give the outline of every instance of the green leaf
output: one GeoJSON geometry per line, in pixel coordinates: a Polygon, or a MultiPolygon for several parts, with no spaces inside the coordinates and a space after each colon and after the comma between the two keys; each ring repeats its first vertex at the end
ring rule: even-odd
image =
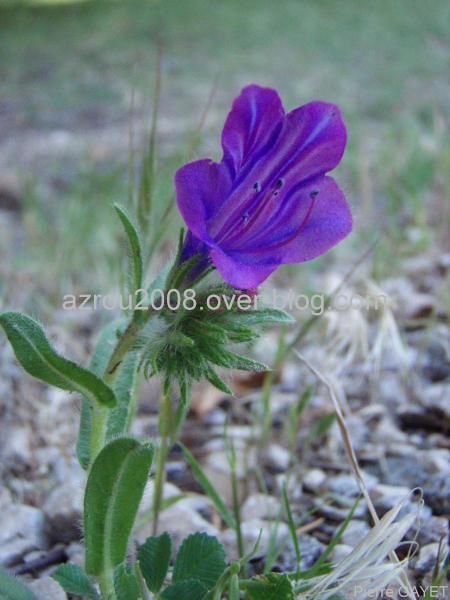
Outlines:
{"type": "MultiPolygon", "coordinates": [[[[120,329],[123,326],[124,320],[111,322],[103,328],[92,355],[89,367],[91,371],[99,377],[101,377],[105,371],[117,340],[120,329]]],[[[77,456],[81,466],[86,470],[90,462],[90,441],[92,421],[90,404],[88,398],[83,398],[80,420],[79,431],[77,445],[77,456]]]]}
{"type": "Polygon", "coordinates": [[[203,600],[208,591],[208,590],[200,581],[191,579],[171,585],[164,590],[160,596],[161,600],[203,600]]]}
{"type": "Polygon", "coordinates": [[[308,386],[301,395],[298,401],[293,408],[294,412],[293,414],[297,420],[300,417],[309,403],[312,397],[313,391],[313,386],[308,386]]]}
{"type": "Polygon", "coordinates": [[[139,549],[138,554],[138,558],[143,576],[150,591],[154,593],[158,593],[162,586],[168,570],[171,556],[171,539],[167,532],[159,536],[149,537],[139,549]]]}
{"type": "Polygon", "coordinates": [[[205,371],[205,376],[208,381],[215,387],[226,394],[234,397],[234,392],[218,374],[212,368],[208,366],[208,367],[205,371]]]}
{"type": "MultiPolygon", "coordinates": [[[[138,357],[137,353],[130,353],[119,366],[116,381],[114,385],[114,390],[117,400],[117,404],[109,413],[107,428],[107,441],[128,432],[134,404],[134,397],[137,380],[137,371],[138,357]]],[[[119,319],[108,324],[103,330],[96,345],[90,364],[90,370],[99,377],[103,375],[114,350],[118,337],[126,326],[126,319],[119,319]]],[[[83,399],[77,448],[77,456],[82,467],[87,469],[90,461],[91,409],[87,399],[83,399]]]]}
{"type": "Polygon", "coordinates": [[[290,314],[283,310],[269,307],[253,310],[249,310],[240,312],[236,315],[240,321],[245,323],[247,326],[254,325],[261,325],[265,324],[269,325],[274,324],[291,324],[295,322],[295,320],[290,314]]]}
{"type": "Polygon", "coordinates": [[[114,388],[117,400],[117,405],[111,410],[108,418],[107,431],[107,440],[110,440],[121,435],[128,433],[133,415],[135,405],[134,396],[136,394],[137,374],[137,368],[139,360],[139,355],[136,351],[128,354],[119,366],[117,378],[114,388]]]}
{"type": "MultiPolygon", "coordinates": [[[[159,58],[155,77],[153,107],[151,121],[151,127],[147,147],[142,158],[138,196],[137,201],[137,215],[142,228],[145,234],[148,235],[152,213],[152,200],[155,183],[155,156],[157,132],[158,113],[160,96],[161,66],[161,58],[159,58]]],[[[133,156],[131,156],[130,173],[130,178],[132,181],[134,176],[133,169],[133,156]]]]}
{"type": "Polygon", "coordinates": [[[80,464],[83,469],[88,469],[90,461],[90,439],[92,423],[91,407],[88,400],[83,397],[82,402],[80,420],[78,437],[76,449],[77,457],[80,464]]]}
{"type": "Polygon", "coordinates": [[[130,292],[133,294],[142,287],[143,271],[143,256],[139,234],[136,228],[132,222],[127,212],[116,203],[114,207],[121,221],[128,239],[131,268],[131,288],[130,292]]]}
{"type": "Polygon", "coordinates": [[[92,466],[86,486],[84,508],[84,529],[86,552],[86,572],[97,576],[123,562],[126,555],[129,537],[143,493],[153,458],[154,450],[152,444],[143,444],[132,438],[119,438],[108,443],[99,453],[92,466]]]}
{"type": "Polygon", "coordinates": [[[36,600],[36,598],[32,591],[28,589],[25,585],[13,576],[9,574],[6,570],[0,567],[0,598],[3,600],[36,600]]]}
{"type": "Polygon", "coordinates": [[[307,439],[308,443],[323,435],[331,428],[334,423],[336,419],[336,415],[334,412],[322,416],[313,424],[309,432],[307,439]]]}
{"type": "Polygon", "coordinates": [[[184,540],[177,555],[173,572],[173,582],[176,583],[190,579],[194,579],[200,581],[208,590],[214,587],[215,584],[226,568],[225,555],[225,551],[223,547],[217,539],[204,533],[197,533],[190,536],[184,540]]]}
{"type": "Polygon", "coordinates": [[[99,597],[95,588],[81,567],[72,563],[67,563],[59,566],[52,576],[61,586],[66,592],[75,595],[92,600],[98,600],[99,597]]]}
{"type": "Polygon", "coordinates": [[[197,481],[213,503],[216,509],[229,528],[234,529],[236,528],[235,520],[232,514],[224,502],[220,494],[206,476],[199,463],[187,448],[187,447],[180,443],[185,459],[187,460],[197,481]]]}
{"type": "Polygon", "coordinates": [[[285,574],[271,573],[264,576],[256,578],[252,580],[252,585],[247,591],[247,598],[250,600],[294,600],[294,593],[292,584],[289,578],[285,574]]]}
{"type": "Polygon", "coordinates": [[[42,381],[65,390],[78,392],[87,397],[92,404],[96,402],[109,407],[114,406],[116,402],[114,392],[98,377],[92,372],[57,354],[48,341],[43,330],[39,324],[28,316],[14,312],[0,313],[0,324],[3,328],[14,350],[16,357],[24,369],[31,375],[42,381]]]}
{"type": "Polygon", "coordinates": [[[204,353],[211,362],[219,366],[234,369],[257,372],[269,370],[269,367],[263,363],[224,349],[216,347],[210,345],[209,347],[204,349],[204,353]]]}
{"type": "Polygon", "coordinates": [[[124,564],[120,564],[114,571],[114,587],[117,599],[118,600],[136,600],[140,598],[140,592],[138,583],[134,574],[129,567],[124,564]]]}
{"type": "Polygon", "coordinates": [[[286,485],[283,485],[282,490],[282,495],[285,508],[287,516],[288,524],[296,556],[297,570],[300,570],[301,559],[301,555],[297,533],[289,501],[286,489],[286,485]]]}
{"type": "Polygon", "coordinates": [[[311,568],[312,572],[322,566],[327,560],[331,555],[334,549],[341,539],[351,521],[353,517],[357,507],[361,500],[361,497],[358,497],[354,503],[351,509],[343,522],[327,546],[325,550],[321,555],[316,562],[311,568]]]}

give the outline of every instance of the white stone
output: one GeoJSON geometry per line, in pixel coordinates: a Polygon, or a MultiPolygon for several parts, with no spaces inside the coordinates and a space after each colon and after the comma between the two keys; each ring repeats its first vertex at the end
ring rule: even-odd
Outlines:
{"type": "Polygon", "coordinates": [[[325,472],[320,469],[312,469],[307,471],[304,475],[302,479],[303,487],[307,490],[311,492],[317,493],[321,488],[324,484],[327,478],[325,472]]]}
{"type": "MultiPolygon", "coordinates": [[[[276,544],[282,544],[290,539],[289,527],[284,522],[271,522],[260,519],[253,519],[242,524],[241,529],[243,538],[244,552],[248,553],[253,550],[261,532],[261,536],[258,547],[257,556],[264,556],[267,552],[272,535],[275,535],[276,544]]],[[[219,536],[226,549],[230,560],[234,560],[238,559],[238,553],[235,530],[227,529],[219,536]]]]}
{"type": "Polygon", "coordinates": [[[290,461],[290,452],[281,445],[272,443],[267,448],[265,452],[265,456],[266,462],[268,467],[276,471],[280,472],[284,472],[288,469],[290,461]]]}
{"type": "Polygon", "coordinates": [[[279,499],[268,495],[258,493],[250,496],[246,499],[241,509],[241,517],[243,521],[248,521],[254,519],[271,519],[273,520],[277,518],[281,507],[281,503],[279,499]]]}
{"type": "MultiPolygon", "coordinates": [[[[173,556],[175,556],[183,540],[191,534],[198,532],[204,532],[213,536],[218,537],[219,533],[218,529],[211,524],[183,500],[180,500],[159,514],[157,533],[168,532],[172,539],[172,548],[173,556]]],[[[142,544],[148,536],[153,535],[152,528],[153,523],[149,521],[148,525],[137,532],[137,541],[142,544]]]]}
{"type": "Polygon", "coordinates": [[[36,600],[67,600],[67,596],[62,588],[55,580],[47,576],[40,579],[38,579],[28,584],[28,586],[34,594],[36,600]]]}

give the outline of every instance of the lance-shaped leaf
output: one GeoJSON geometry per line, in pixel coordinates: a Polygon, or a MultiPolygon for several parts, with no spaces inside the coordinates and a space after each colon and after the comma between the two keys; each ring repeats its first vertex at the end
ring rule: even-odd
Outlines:
{"type": "Polygon", "coordinates": [[[126,233],[129,247],[130,265],[131,278],[130,292],[134,294],[138,290],[142,287],[143,271],[143,256],[139,234],[131,219],[125,210],[116,203],[114,207],[120,219],[126,233]]]}
{"type": "Polygon", "coordinates": [[[118,368],[119,370],[116,382],[114,388],[117,400],[116,406],[111,410],[108,418],[107,431],[107,441],[127,433],[133,417],[135,405],[134,400],[134,396],[136,392],[137,368],[139,359],[139,355],[136,351],[128,354],[118,368]]]}
{"type": "Polygon", "coordinates": [[[37,600],[36,596],[21,582],[1,567],[0,568],[0,598],[3,600],[37,600]]]}
{"type": "Polygon", "coordinates": [[[52,576],[61,586],[66,592],[78,596],[92,600],[98,600],[99,597],[97,592],[90,580],[79,565],[71,563],[67,563],[59,566],[52,576]]]}
{"type": "Polygon", "coordinates": [[[235,519],[226,505],[220,494],[210,481],[201,467],[200,464],[186,446],[180,444],[185,458],[189,464],[197,481],[214,504],[216,509],[224,521],[231,529],[235,529],[236,525],[235,519]]]}
{"type": "Polygon", "coordinates": [[[83,394],[92,403],[96,402],[109,407],[115,406],[116,400],[114,392],[98,377],[92,372],[57,354],[48,341],[42,328],[36,321],[25,315],[14,312],[0,313],[0,324],[3,328],[14,350],[16,357],[24,369],[31,375],[38,379],[56,387],[70,391],[76,391],[83,394]]]}
{"type": "Polygon", "coordinates": [[[171,538],[166,532],[159,536],[149,537],[139,549],[138,554],[138,558],[142,574],[150,591],[156,594],[160,591],[168,570],[171,556],[171,538]]]}
{"type": "Polygon", "coordinates": [[[284,310],[270,307],[265,307],[254,310],[245,310],[237,313],[233,313],[233,318],[248,326],[257,325],[290,324],[295,323],[295,319],[288,313],[284,310]]]}
{"type": "MultiPolygon", "coordinates": [[[[107,441],[128,432],[130,420],[133,412],[133,400],[135,392],[138,357],[137,353],[130,353],[118,368],[117,378],[114,386],[114,390],[117,400],[116,406],[110,411],[107,428],[107,441]]],[[[126,320],[120,319],[110,323],[104,328],[96,345],[90,364],[90,370],[100,377],[105,371],[117,341],[118,337],[126,326],[126,320]]],[[[77,451],[78,459],[82,467],[86,469],[89,465],[90,457],[91,413],[88,399],[84,398],[82,406],[77,451]]]]}
{"type": "Polygon", "coordinates": [[[204,349],[206,355],[211,362],[219,366],[226,368],[257,372],[269,370],[269,367],[263,363],[222,348],[211,346],[204,349]]]}
{"type": "Polygon", "coordinates": [[[98,576],[104,572],[112,569],[125,560],[129,539],[151,466],[154,450],[152,444],[143,444],[132,438],[120,438],[112,441],[103,448],[93,463],[87,482],[84,506],[84,529],[86,552],[86,571],[90,574],[98,576]]]}

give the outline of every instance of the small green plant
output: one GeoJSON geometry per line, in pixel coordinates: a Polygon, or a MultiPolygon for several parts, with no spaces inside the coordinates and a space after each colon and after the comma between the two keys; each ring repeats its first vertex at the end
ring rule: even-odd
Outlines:
{"type": "MultiPolygon", "coordinates": [[[[272,542],[264,575],[247,579],[248,555],[241,530],[236,455],[232,442],[226,439],[233,500],[230,511],[189,450],[183,446],[184,456],[225,523],[236,532],[239,559],[228,564],[223,545],[216,539],[200,532],[184,540],[173,561],[172,542],[167,533],[158,534],[158,517],[164,505],[163,492],[168,452],[177,440],[188,409],[192,382],[206,380],[228,395],[233,392],[216,368],[268,372],[268,366],[246,355],[245,348],[257,337],[260,326],[282,325],[275,367],[280,365],[289,349],[302,338],[311,323],[301,328],[289,345],[285,343],[286,328],[294,322],[289,313],[260,304],[257,288],[279,265],[302,262],[323,254],[351,231],[351,215],[344,195],[327,172],[339,163],[345,147],[346,129],[338,107],[315,101],[286,114],[276,91],[254,85],[247,87],[235,101],[225,124],[222,140],[224,156],[220,164],[206,159],[186,164],[175,175],[176,200],[189,231],[180,233],[175,256],[153,281],[147,282],[147,273],[154,251],[162,237],[174,202],[169,202],[157,224],[152,210],[155,172],[156,109],[137,191],[131,186],[129,208],[114,205],[128,248],[128,266],[121,278],[126,290],[121,299],[122,316],[103,327],[88,367],[81,366],[58,354],[38,321],[12,310],[0,313],[0,323],[22,367],[33,377],[58,388],[80,394],[83,399],[76,456],[86,472],[83,527],[85,547],[85,569],[73,564],[60,565],[53,577],[69,593],[93,600],[219,600],[227,595],[230,600],[290,600],[295,597],[336,598],[340,588],[339,574],[328,580],[334,570],[328,558],[353,513],[328,549],[311,569],[303,572],[294,518],[285,489],[283,502],[296,555],[297,569],[292,573],[271,573],[270,567],[280,549],[272,542]],[[138,381],[140,376],[160,378],[159,441],[131,438],[129,432],[136,410],[138,381]],[[130,552],[130,540],[146,484],[151,476],[154,463],[153,534],[134,553],[130,552]]],[[[1,570],[0,591],[7,600],[32,600],[33,593],[1,570]]],[[[263,390],[262,445],[267,441],[271,425],[270,394],[274,375],[267,374],[263,390]]],[[[295,428],[311,394],[308,389],[291,410],[288,437],[293,456],[295,428]]],[[[324,432],[334,421],[334,413],[317,424],[315,435],[324,432]]],[[[386,554],[385,547],[376,545],[376,567],[386,554]]],[[[358,555],[357,559],[372,561],[372,556],[358,555]]],[[[65,299],[71,309],[77,299],[65,299]]],[[[348,574],[347,563],[338,571],[348,574]]]]}

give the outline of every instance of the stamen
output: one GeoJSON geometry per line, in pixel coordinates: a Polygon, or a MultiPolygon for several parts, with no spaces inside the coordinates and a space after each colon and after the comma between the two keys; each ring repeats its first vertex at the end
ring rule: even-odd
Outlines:
{"type": "Polygon", "coordinates": [[[274,188],[273,195],[276,196],[278,195],[279,191],[283,186],[285,182],[283,178],[279,178],[276,182],[274,188]]]}

